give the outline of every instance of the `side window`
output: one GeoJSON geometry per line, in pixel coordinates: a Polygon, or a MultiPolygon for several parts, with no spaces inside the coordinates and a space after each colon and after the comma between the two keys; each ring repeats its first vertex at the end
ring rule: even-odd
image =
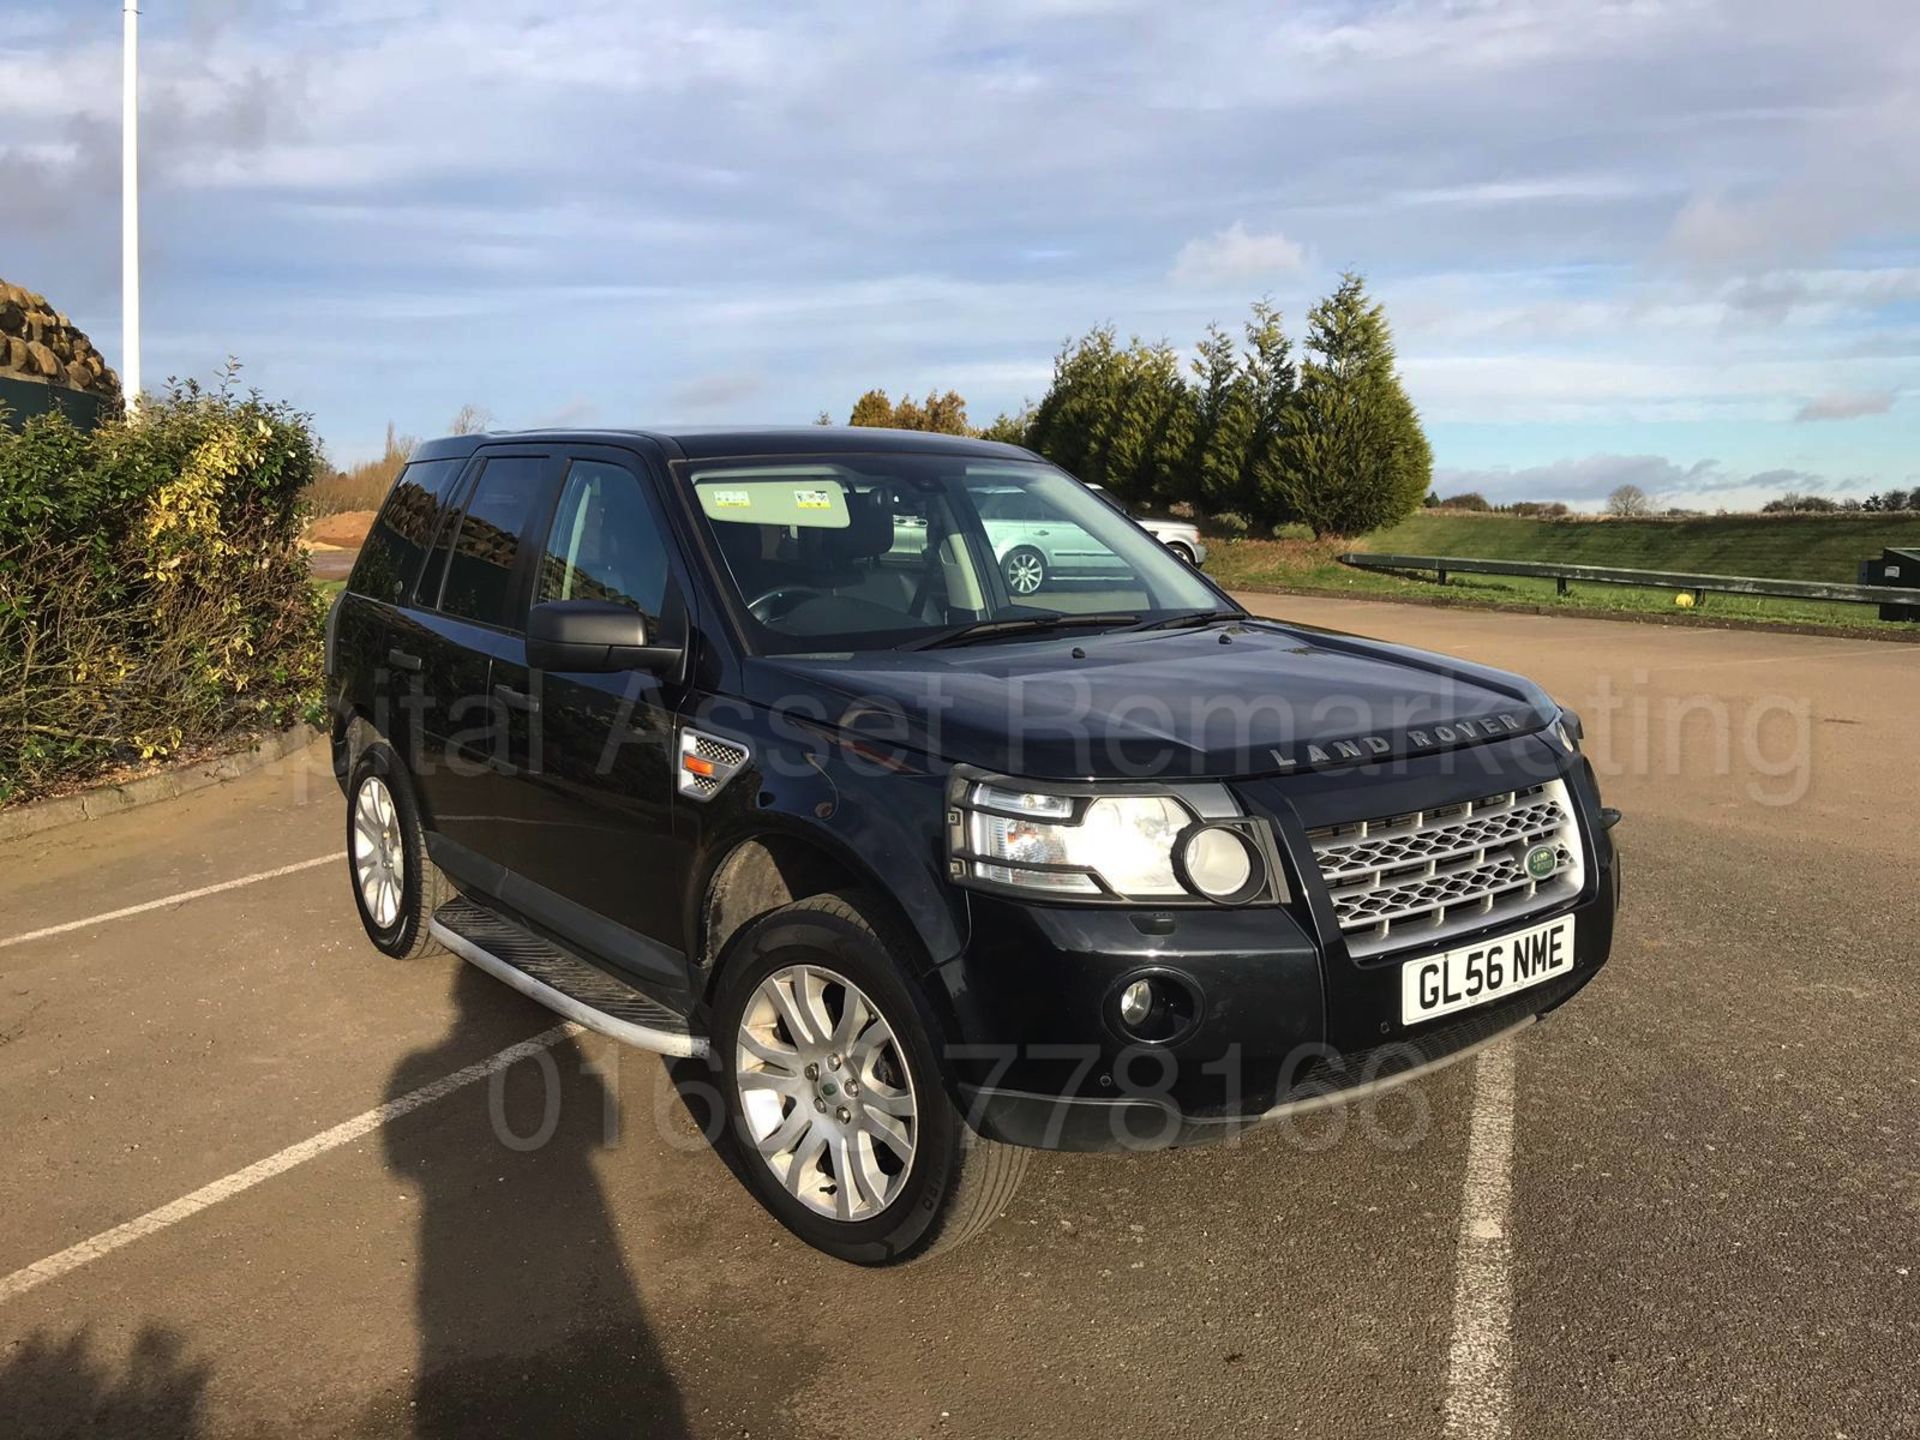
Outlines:
{"type": "Polygon", "coordinates": [[[571,465],[554,517],[536,583],[536,602],[593,598],[625,604],[657,621],[661,618],[668,586],[669,554],[655,514],[639,479],[622,467],[598,461],[578,460],[571,465]]]}
{"type": "Polygon", "coordinates": [[[460,458],[409,463],[401,472],[363,546],[349,586],[356,593],[391,603],[403,599],[419,574],[423,560],[444,515],[455,480],[465,462],[460,458]]]}
{"type": "Polygon", "coordinates": [[[439,608],[448,615],[505,627],[513,622],[509,614],[513,573],[522,537],[530,521],[548,463],[544,457],[511,456],[489,459],[475,486],[450,551],[439,608]]]}

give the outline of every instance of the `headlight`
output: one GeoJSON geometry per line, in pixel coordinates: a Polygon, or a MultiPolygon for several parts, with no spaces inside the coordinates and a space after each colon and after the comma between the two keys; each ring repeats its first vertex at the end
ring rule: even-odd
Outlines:
{"type": "Polygon", "coordinates": [[[1559,715],[1551,727],[1553,733],[1569,753],[1578,753],[1583,736],[1583,724],[1577,713],[1565,707],[1561,707],[1559,715]]]}
{"type": "Polygon", "coordinates": [[[999,778],[980,778],[956,772],[949,814],[952,874],[961,883],[1080,898],[1189,902],[1200,899],[1232,904],[1286,897],[1266,825],[1241,815],[1223,786],[1210,784],[1103,793],[1097,784],[1039,788],[999,778]]]}

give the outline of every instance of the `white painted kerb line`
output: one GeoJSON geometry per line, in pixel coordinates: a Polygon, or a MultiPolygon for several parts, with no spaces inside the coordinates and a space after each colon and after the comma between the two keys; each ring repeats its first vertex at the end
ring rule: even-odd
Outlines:
{"type": "Polygon", "coordinates": [[[112,1228],[0,1279],[0,1304],[84,1266],[138,1240],[158,1232],[317,1157],[359,1139],[394,1120],[585,1031],[582,1026],[566,1022],[340,1124],[135,1219],[112,1228]]]}
{"type": "Polygon", "coordinates": [[[345,860],[345,851],[340,851],[193,890],[179,893],[120,909],[0,939],[0,949],[30,942],[171,906],[345,860]]]}
{"type": "Polygon", "coordinates": [[[1508,1440],[1511,1434],[1510,1356],[1512,1321],[1511,1235],[1509,1223],[1512,1181],[1514,1080],[1514,1052],[1511,1040],[1486,1049],[1476,1062],[1472,1120],[1465,1166],[1443,1433],[1451,1440],[1508,1440]]]}

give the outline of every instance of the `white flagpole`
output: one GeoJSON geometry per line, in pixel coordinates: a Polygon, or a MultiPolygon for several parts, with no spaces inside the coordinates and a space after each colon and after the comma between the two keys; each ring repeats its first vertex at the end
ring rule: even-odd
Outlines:
{"type": "Polygon", "coordinates": [[[140,284],[139,268],[137,52],[138,14],[136,0],[123,0],[123,170],[122,174],[123,270],[122,385],[129,413],[137,406],[141,390],[140,284]]]}

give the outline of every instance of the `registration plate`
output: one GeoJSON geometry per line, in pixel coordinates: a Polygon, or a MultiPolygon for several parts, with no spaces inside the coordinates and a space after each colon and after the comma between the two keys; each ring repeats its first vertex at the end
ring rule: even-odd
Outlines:
{"type": "Polygon", "coordinates": [[[1402,965],[1402,1025],[1410,1025],[1484,1004],[1570,971],[1574,957],[1574,919],[1568,916],[1525,930],[1407,961],[1402,965]]]}

